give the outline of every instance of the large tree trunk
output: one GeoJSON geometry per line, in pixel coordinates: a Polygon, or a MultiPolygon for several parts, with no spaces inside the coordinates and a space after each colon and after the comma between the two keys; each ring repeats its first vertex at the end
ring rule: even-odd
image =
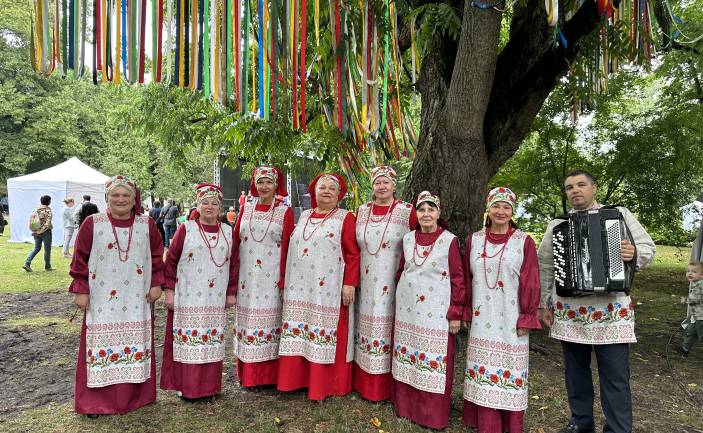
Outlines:
{"type": "Polygon", "coordinates": [[[411,199],[424,189],[438,193],[443,203],[442,217],[449,221],[451,230],[462,238],[481,226],[490,180],[504,162],[512,156],[530,130],[533,120],[544,101],[576,56],[579,39],[596,29],[600,23],[595,2],[586,2],[575,16],[561,28],[570,47],[555,46],[546,21],[546,14],[539,0],[530,0],[523,6],[516,4],[510,30],[510,40],[499,54],[498,47],[501,25],[501,13],[493,9],[479,9],[472,6],[472,2],[463,2],[462,32],[458,42],[438,34],[433,39],[425,57],[417,86],[422,96],[421,127],[416,157],[406,187],[406,199],[411,199]]]}

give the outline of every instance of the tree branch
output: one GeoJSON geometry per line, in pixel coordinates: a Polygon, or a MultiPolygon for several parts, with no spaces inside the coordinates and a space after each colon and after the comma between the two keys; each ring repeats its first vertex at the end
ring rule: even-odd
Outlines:
{"type": "Polygon", "coordinates": [[[547,24],[544,10],[538,7],[538,1],[532,0],[522,7],[517,6],[510,39],[498,58],[491,96],[484,122],[485,138],[491,169],[494,173],[515,152],[530,129],[533,121],[545,100],[562,76],[566,73],[579,51],[579,40],[596,29],[600,23],[596,2],[586,1],[571,20],[565,23],[560,29],[568,43],[568,49],[560,45],[555,47],[547,24]]]}

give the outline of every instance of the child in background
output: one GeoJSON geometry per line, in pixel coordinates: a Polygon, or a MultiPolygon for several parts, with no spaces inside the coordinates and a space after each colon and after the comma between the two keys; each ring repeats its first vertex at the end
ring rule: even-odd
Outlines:
{"type": "Polygon", "coordinates": [[[677,348],[677,352],[683,357],[687,357],[694,344],[703,342],[703,262],[697,262],[693,261],[689,263],[686,276],[690,283],[687,301],[688,307],[687,316],[682,325],[684,329],[683,345],[677,348]]]}

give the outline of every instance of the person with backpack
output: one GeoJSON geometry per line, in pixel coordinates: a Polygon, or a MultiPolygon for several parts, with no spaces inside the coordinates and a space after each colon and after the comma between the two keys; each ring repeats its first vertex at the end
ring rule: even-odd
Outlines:
{"type": "Polygon", "coordinates": [[[35,243],[34,249],[28,255],[22,267],[26,272],[32,272],[31,263],[34,258],[39,252],[44,244],[44,256],[45,270],[50,271],[56,270],[51,265],[52,222],[52,211],[49,206],[51,202],[51,197],[47,195],[43,195],[40,199],[40,205],[30,216],[29,223],[29,227],[32,233],[35,243]]]}
{"type": "Polygon", "coordinates": [[[172,202],[169,202],[169,205],[163,208],[160,215],[163,219],[164,233],[165,231],[164,242],[164,247],[168,248],[170,244],[170,241],[175,233],[177,228],[177,219],[180,214],[179,206],[172,202]]]}
{"type": "Polygon", "coordinates": [[[149,210],[149,215],[156,223],[156,225],[162,237],[162,239],[165,238],[165,234],[163,224],[163,218],[161,217],[161,213],[162,209],[160,201],[155,201],[153,205],[152,209],[149,210]]]}

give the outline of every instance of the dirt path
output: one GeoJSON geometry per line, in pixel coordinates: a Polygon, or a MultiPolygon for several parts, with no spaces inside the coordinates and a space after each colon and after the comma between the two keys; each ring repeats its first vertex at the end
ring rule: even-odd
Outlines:
{"type": "MultiPolygon", "coordinates": [[[[51,403],[71,403],[81,315],[77,316],[76,323],[68,324],[68,318],[75,312],[70,295],[64,292],[4,295],[0,297],[0,387],[5,398],[0,399],[0,415],[10,416],[17,411],[45,406],[51,403]]],[[[640,307],[637,328],[639,343],[631,345],[631,368],[636,432],[703,432],[703,412],[700,405],[703,401],[703,347],[686,361],[676,356],[671,357],[674,373],[668,370],[664,354],[671,333],[678,325],[677,313],[680,308],[675,306],[663,313],[657,302],[640,307]]],[[[530,404],[526,418],[526,431],[547,432],[562,426],[569,414],[563,383],[563,369],[560,343],[540,333],[532,336],[530,404]]],[[[304,399],[304,394],[281,396],[273,390],[251,393],[241,392],[234,376],[233,357],[229,346],[224,371],[228,373],[223,382],[223,399],[287,401],[291,399],[304,399]]],[[[460,417],[462,380],[466,335],[461,335],[459,342],[453,406],[455,410],[452,416],[460,417]]],[[[165,311],[158,305],[156,328],[157,362],[160,367],[161,359],[165,311]]],[[[596,399],[595,410],[598,425],[602,425],[600,414],[600,401],[596,399]]],[[[594,380],[597,384],[597,371],[594,367],[594,380]]],[[[680,343],[680,333],[675,340],[680,343]]]]}

